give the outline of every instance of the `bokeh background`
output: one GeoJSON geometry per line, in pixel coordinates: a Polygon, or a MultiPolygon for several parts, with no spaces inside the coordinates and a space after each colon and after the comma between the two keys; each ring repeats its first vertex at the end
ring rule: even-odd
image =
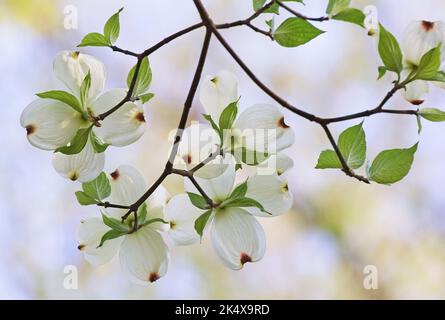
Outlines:
{"type": "MultiPolygon", "coordinates": [[[[58,51],[74,49],[85,33],[101,30],[106,19],[122,6],[120,46],[139,52],[179,29],[197,22],[199,18],[191,1],[92,0],[0,0],[0,120],[0,298],[9,299],[127,299],[205,299],[209,298],[258,299],[333,299],[445,298],[445,214],[444,125],[427,123],[419,137],[415,118],[403,116],[381,115],[366,119],[364,126],[368,140],[368,160],[384,149],[410,146],[421,140],[412,171],[404,181],[391,187],[361,184],[336,171],[318,171],[314,169],[319,152],[330,146],[320,127],[287,113],[287,121],[296,132],[296,143],[288,152],[296,163],[289,177],[294,199],[293,211],[273,219],[261,219],[269,241],[264,259],[237,272],[226,269],[213,253],[209,239],[205,238],[202,245],[172,248],[172,257],[168,275],[149,287],[134,286],[121,274],[118,258],[99,268],[90,267],[76,247],[76,229],[80,220],[99,213],[97,209],[78,206],[73,195],[80,185],[63,180],[51,167],[51,153],[32,148],[18,122],[21,112],[34,97],[34,93],[62,87],[52,74],[52,60],[58,51]],[[69,264],[79,269],[79,290],[67,290],[63,288],[64,269],[69,264]],[[379,290],[365,290],[363,268],[371,264],[378,268],[379,290]],[[79,30],[66,30],[63,26],[65,5],[75,5],[79,18],[79,30]]],[[[294,104],[319,115],[332,116],[358,111],[376,104],[391,86],[389,78],[376,82],[379,60],[376,50],[376,40],[354,25],[338,22],[316,24],[327,32],[306,46],[287,50],[244,27],[224,31],[224,35],[260,78],[294,104]]],[[[123,163],[135,165],[151,184],[163,167],[168,151],[167,134],[176,126],[198,56],[204,30],[198,30],[159,50],[150,57],[154,76],[152,91],[157,95],[147,106],[149,128],[141,140],[128,148],[108,150],[105,170],[110,171],[123,163]]],[[[353,1],[354,7],[363,8],[370,3],[376,6],[382,23],[400,39],[406,25],[413,19],[445,20],[445,4],[442,0],[378,1],[353,1]]],[[[213,40],[204,73],[214,73],[223,68],[233,71],[239,78],[242,107],[271,100],[248,79],[217,42],[213,40]]],[[[105,48],[88,48],[81,51],[97,56],[106,64],[108,75],[107,88],[124,87],[127,72],[135,61],[105,48]]],[[[251,0],[204,0],[216,22],[225,22],[247,17],[252,13],[251,0]]],[[[327,0],[307,0],[307,7],[291,4],[302,12],[316,16],[323,14],[327,0]]],[[[445,108],[445,92],[433,87],[425,105],[445,108]]],[[[182,184],[178,178],[170,178],[164,183],[172,195],[181,192],[182,184]]],[[[389,105],[395,108],[411,108],[398,94],[389,105]]],[[[201,106],[196,98],[191,119],[200,120],[201,106]]],[[[333,126],[335,134],[360,120],[333,126]]]]}

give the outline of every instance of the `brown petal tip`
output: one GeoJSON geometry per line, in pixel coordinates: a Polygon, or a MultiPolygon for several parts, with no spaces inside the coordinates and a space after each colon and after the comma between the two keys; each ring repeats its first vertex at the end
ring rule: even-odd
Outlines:
{"type": "Polygon", "coordinates": [[[289,127],[285,122],[284,117],[281,117],[278,121],[278,126],[282,128],[289,128],[289,127]]]}
{"type": "Polygon", "coordinates": [[[153,272],[151,272],[148,277],[148,281],[152,283],[158,280],[161,277],[157,274],[159,273],[153,272]]]}
{"type": "Polygon", "coordinates": [[[81,245],[78,245],[77,249],[81,251],[85,248],[85,245],[83,244],[79,244],[81,245]]]}
{"type": "Polygon", "coordinates": [[[79,57],[80,53],[79,51],[75,51],[71,53],[71,57],[75,59],[77,59],[79,57]]]}
{"type": "Polygon", "coordinates": [[[434,30],[435,24],[436,23],[429,21],[423,20],[421,23],[423,29],[428,32],[432,30],[433,28],[434,30]]]}
{"type": "Polygon", "coordinates": [[[189,154],[188,154],[183,157],[184,161],[188,164],[191,164],[193,159],[192,160],[192,156],[189,154]]]}
{"type": "Polygon", "coordinates": [[[120,174],[119,170],[117,168],[115,171],[110,174],[113,180],[117,180],[119,178],[120,174]]]}
{"type": "Polygon", "coordinates": [[[137,121],[142,123],[145,122],[145,117],[143,112],[140,112],[136,113],[134,117],[137,121]]]}
{"type": "Polygon", "coordinates": [[[29,126],[28,124],[25,128],[27,133],[27,135],[29,135],[33,134],[36,130],[36,129],[35,125],[31,124],[29,126]]]}
{"type": "Polygon", "coordinates": [[[240,261],[243,266],[245,263],[252,262],[252,258],[247,254],[245,253],[241,253],[240,257],[240,261]]]}
{"type": "Polygon", "coordinates": [[[70,172],[68,174],[68,178],[73,181],[75,181],[79,178],[79,174],[75,171],[70,172]]]}
{"type": "Polygon", "coordinates": [[[412,100],[408,102],[410,102],[410,103],[417,106],[423,104],[424,102],[424,100],[412,100]]]}

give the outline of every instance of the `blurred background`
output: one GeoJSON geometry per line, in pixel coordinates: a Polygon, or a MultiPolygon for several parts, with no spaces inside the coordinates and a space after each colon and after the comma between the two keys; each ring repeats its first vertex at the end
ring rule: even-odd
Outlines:
{"type": "MultiPolygon", "coordinates": [[[[165,277],[147,288],[131,285],[121,273],[118,258],[105,266],[94,268],[85,262],[77,248],[76,229],[81,219],[99,214],[98,209],[78,206],[74,193],[80,186],[62,179],[51,166],[51,153],[31,147],[19,122],[20,114],[36,93],[62,87],[52,73],[52,60],[60,50],[74,50],[85,33],[101,30],[106,19],[123,6],[119,47],[140,51],[182,28],[197,22],[199,18],[191,0],[150,1],[84,0],[0,0],[0,36],[1,40],[0,77],[0,133],[0,299],[41,299],[167,299],[171,298],[192,299],[333,299],[445,298],[445,215],[444,124],[425,123],[419,138],[415,118],[402,116],[380,115],[366,119],[364,125],[368,139],[368,160],[372,160],[382,149],[412,146],[417,140],[421,141],[412,170],[407,178],[394,186],[364,185],[336,171],[319,171],[314,169],[319,153],[330,146],[321,128],[289,113],[286,119],[296,133],[296,144],[287,152],[296,162],[289,179],[295,202],[292,211],[280,217],[261,220],[267,235],[267,249],[264,259],[237,272],[225,268],[214,254],[208,236],[201,245],[172,248],[169,271],[165,277]],[[70,265],[78,268],[79,286],[77,290],[64,290],[64,268],[70,265]],[[365,290],[363,269],[370,264],[378,269],[378,290],[365,290]],[[67,5],[74,5],[78,12],[78,30],[64,29],[64,11],[67,5]]],[[[377,67],[381,64],[376,49],[376,38],[368,37],[366,31],[354,25],[335,21],[316,24],[327,32],[305,46],[287,50],[245,27],[224,31],[225,36],[258,77],[295,105],[322,116],[335,116],[362,110],[376,105],[391,86],[389,77],[377,82],[377,67]]],[[[157,95],[147,106],[148,130],[136,144],[126,148],[112,148],[107,152],[106,171],[125,163],[136,166],[144,175],[148,185],[159,175],[167,157],[169,131],[176,127],[197,60],[204,30],[198,30],[162,48],[150,57],[154,78],[151,91],[157,95]]],[[[410,20],[445,20],[445,4],[442,0],[378,1],[353,1],[353,6],[362,9],[369,4],[376,5],[382,23],[399,39],[410,20]]],[[[242,109],[255,103],[272,101],[251,82],[217,42],[213,40],[204,73],[215,73],[221,69],[232,70],[239,78],[242,109]]],[[[97,56],[107,67],[107,88],[124,87],[127,73],[135,61],[105,48],[86,48],[81,51],[97,56]]],[[[251,0],[204,0],[216,22],[226,22],[248,17],[252,12],[251,0]]],[[[327,0],[308,0],[306,6],[290,3],[295,9],[313,16],[323,15],[327,0]]],[[[424,106],[445,108],[445,92],[433,87],[424,106]]],[[[164,183],[172,195],[182,191],[182,181],[177,178],[170,178],[164,183]]],[[[394,108],[411,108],[398,94],[388,105],[394,108]]],[[[196,98],[191,119],[201,120],[202,107],[196,98]]],[[[333,125],[335,135],[361,120],[333,125]]],[[[286,19],[283,11],[276,23],[286,19]]],[[[266,15],[257,22],[262,28],[266,15]]]]}

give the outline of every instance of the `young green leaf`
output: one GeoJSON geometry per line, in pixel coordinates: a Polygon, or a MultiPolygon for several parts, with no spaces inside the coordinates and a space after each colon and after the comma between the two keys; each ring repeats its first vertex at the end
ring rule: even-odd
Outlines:
{"type": "Polygon", "coordinates": [[[261,151],[256,151],[248,149],[245,147],[234,148],[236,149],[232,150],[233,155],[237,161],[237,163],[244,163],[248,165],[257,165],[265,161],[270,155],[269,153],[261,151]]]}
{"type": "Polygon", "coordinates": [[[353,8],[347,8],[332,16],[332,19],[351,23],[355,24],[364,28],[364,25],[365,15],[361,10],[353,8]]]}
{"type": "Polygon", "coordinates": [[[122,232],[128,233],[129,229],[129,227],[121,222],[120,220],[110,217],[104,214],[102,214],[102,219],[105,225],[106,225],[112,229],[117,231],[122,232]]]}
{"type": "Polygon", "coordinates": [[[189,192],[187,193],[192,204],[196,207],[200,209],[208,209],[208,205],[204,197],[201,196],[201,195],[189,192]]]}
{"type": "Polygon", "coordinates": [[[434,80],[439,70],[441,63],[441,45],[440,45],[425,53],[422,57],[418,67],[415,74],[415,79],[422,80],[434,80]]]}
{"type": "Polygon", "coordinates": [[[220,116],[219,123],[219,129],[222,130],[231,129],[236,118],[238,112],[238,108],[237,106],[238,102],[237,101],[229,104],[222,112],[220,116]]]}
{"type": "Polygon", "coordinates": [[[74,193],[80,205],[85,206],[99,203],[98,201],[91,197],[89,195],[82,191],[78,191],[74,193]]]}
{"type": "Polygon", "coordinates": [[[79,129],[76,134],[67,146],[61,147],[56,149],[55,152],[59,152],[67,155],[71,155],[80,153],[84,148],[87,142],[92,127],[90,126],[91,127],[79,129]]]}
{"type": "MultiPolygon", "coordinates": [[[[338,140],[338,146],[343,157],[350,168],[354,169],[358,169],[364,164],[366,157],[366,138],[362,123],[349,128],[342,132],[338,140]]],[[[341,163],[336,153],[332,150],[326,150],[321,153],[316,168],[319,169],[341,169],[342,167],[341,163]]]]}
{"type": "Polygon", "coordinates": [[[378,48],[379,54],[387,70],[395,72],[399,75],[403,68],[402,60],[403,62],[403,57],[402,52],[398,43],[395,37],[380,24],[380,32],[379,37],[378,48]]]}
{"type": "Polygon", "coordinates": [[[419,111],[419,115],[423,118],[429,121],[436,122],[444,122],[445,120],[445,112],[441,110],[434,108],[424,108],[419,111]]]}
{"type": "Polygon", "coordinates": [[[374,160],[369,170],[369,179],[380,184],[387,184],[387,185],[395,183],[403,179],[409,172],[413,162],[415,153],[419,144],[415,144],[414,146],[408,149],[394,149],[381,152],[374,160]]]}
{"type": "Polygon", "coordinates": [[[350,0],[329,0],[328,7],[327,5],[326,13],[331,16],[333,16],[344,10],[349,7],[350,3],[350,0]]]}
{"type": "MultiPolygon", "coordinates": [[[[152,80],[152,72],[150,66],[149,61],[146,56],[141,62],[138,74],[133,92],[133,96],[138,96],[145,93],[149,87],[152,80]]],[[[137,65],[135,65],[130,71],[127,77],[127,83],[128,87],[130,87],[134,77],[137,65]]]]}
{"type": "Polygon", "coordinates": [[[281,46],[286,47],[296,47],[304,44],[315,38],[325,32],[310,24],[307,20],[295,17],[286,19],[275,31],[273,37],[281,46]]]}
{"type": "Polygon", "coordinates": [[[387,68],[384,66],[379,66],[378,69],[378,76],[377,80],[380,80],[384,75],[385,77],[386,71],[387,73],[387,68]]]}
{"type": "Polygon", "coordinates": [[[331,150],[326,150],[322,152],[321,151],[316,167],[316,169],[342,169],[342,165],[335,151],[331,150]]]}
{"type": "Polygon", "coordinates": [[[95,32],[94,33],[90,33],[85,36],[82,40],[78,47],[94,46],[101,47],[106,46],[110,46],[111,44],[105,36],[99,33],[95,32]]]}
{"type": "Polygon", "coordinates": [[[141,225],[143,225],[146,221],[148,211],[146,202],[145,204],[144,202],[139,208],[138,211],[138,223],[141,225]]]}
{"type": "Polygon", "coordinates": [[[98,248],[102,247],[105,242],[109,240],[115,239],[125,235],[128,234],[128,231],[123,232],[125,231],[114,230],[112,229],[104,234],[101,239],[100,244],[96,247],[98,248]]]}
{"type": "Polygon", "coordinates": [[[245,197],[245,196],[247,192],[247,181],[245,181],[237,186],[232,192],[229,197],[230,199],[241,198],[245,197]]]}
{"type": "Polygon", "coordinates": [[[90,197],[96,200],[101,201],[109,196],[111,192],[111,186],[106,174],[103,171],[97,178],[89,182],[83,183],[82,186],[84,192],[90,197]]]}
{"type": "Polygon", "coordinates": [[[107,39],[108,43],[113,44],[115,43],[119,36],[120,30],[120,21],[119,16],[123,9],[122,7],[119,11],[109,18],[104,27],[104,35],[105,39],[107,39]]]}
{"type": "Polygon", "coordinates": [[[206,121],[207,120],[212,127],[215,132],[217,132],[219,136],[221,141],[222,141],[222,132],[218,126],[214,121],[211,116],[212,115],[202,114],[202,115],[206,121]]]}
{"type": "Polygon", "coordinates": [[[138,97],[140,101],[141,101],[143,105],[144,104],[151,100],[154,96],[154,94],[153,93],[149,93],[141,95],[138,97]]]}
{"type": "Polygon", "coordinates": [[[90,141],[96,153],[103,153],[109,146],[109,144],[106,144],[101,141],[95,134],[93,130],[91,130],[90,135],[90,141]]]}
{"type": "Polygon", "coordinates": [[[207,224],[212,213],[212,210],[208,210],[200,216],[195,220],[194,227],[200,238],[202,238],[205,227],[207,224]]]}
{"type": "Polygon", "coordinates": [[[230,198],[225,201],[221,204],[221,208],[234,207],[239,207],[237,208],[246,207],[255,207],[262,211],[263,212],[270,214],[270,213],[266,211],[262,205],[257,201],[253,199],[246,197],[239,197],[237,198],[230,198]]]}
{"type": "Polygon", "coordinates": [[[49,91],[36,94],[39,97],[43,99],[50,99],[59,101],[64,103],[68,105],[78,112],[82,113],[82,109],[78,100],[74,95],[65,91],[55,90],[51,91],[49,91]]]}
{"type": "Polygon", "coordinates": [[[357,125],[349,128],[344,131],[340,136],[338,142],[338,146],[345,160],[349,167],[353,169],[357,169],[361,167],[364,163],[366,158],[366,138],[365,133],[363,129],[363,122],[357,125]]]}
{"type": "Polygon", "coordinates": [[[80,102],[82,106],[84,108],[88,97],[91,85],[91,74],[89,70],[83,81],[82,82],[80,89],[80,102]]]}

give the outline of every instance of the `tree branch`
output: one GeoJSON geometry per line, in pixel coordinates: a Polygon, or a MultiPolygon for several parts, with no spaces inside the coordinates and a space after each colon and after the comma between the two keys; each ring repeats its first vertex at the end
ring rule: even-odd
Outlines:
{"type": "Polygon", "coordinates": [[[276,0],[277,4],[284,9],[295,16],[305,20],[321,22],[329,20],[329,17],[325,16],[315,18],[311,17],[308,17],[292,9],[291,8],[280,1],[276,0]]]}

